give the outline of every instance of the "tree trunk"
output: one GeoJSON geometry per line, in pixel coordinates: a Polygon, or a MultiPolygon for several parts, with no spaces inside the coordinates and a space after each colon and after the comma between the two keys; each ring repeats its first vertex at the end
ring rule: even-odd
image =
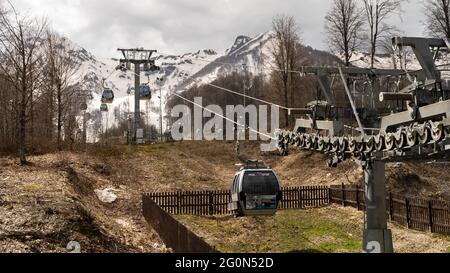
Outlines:
{"type": "Polygon", "coordinates": [[[372,49],[371,58],[371,69],[375,68],[374,67],[374,61],[376,52],[372,49]]]}
{"type": "Polygon", "coordinates": [[[54,143],[53,135],[54,123],[53,125],[54,111],[54,96],[53,89],[50,90],[49,99],[49,105],[47,121],[47,136],[49,141],[53,143],[54,143]]]}
{"type": "Polygon", "coordinates": [[[18,148],[20,160],[20,164],[22,165],[26,165],[27,163],[25,146],[26,144],[26,111],[25,98],[25,94],[23,94],[22,97],[22,102],[20,106],[19,122],[18,135],[18,148]]]}
{"type": "MultiPolygon", "coordinates": [[[[289,105],[288,107],[289,100],[288,95],[288,86],[289,88],[287,81],[285,81],[284,84],[284,91],[285,105],[288,109],[289,105]]],[[[288,128],[289,128],[289,115],[288,110],[285,110],[285,127],[288,128]]]]}
{"type": "Polygon", "coordinates": [[[449,13],[447,12],[449,9],[449,5],[444,2],[443,2],[445,13],[444,11],[445,17],[445,22],[446,34],[446,38],[450,38],[450,22],[449,13]]]}
{"type": "Polygon", "coordinates": [[[350,56],[347,50],[345,53],[345,63],[348,68],[350,65],[350,56]]]}
{"type": "Polygon", "coordinates": [[[62,130],[62,103],[61,101],[62,99],[60,87],[58,85],[57,94],[57,101],[58,105],[57,118],[57,148],[59,151],[63,148],[61,146],[62,130]]]}
{"type": "Polygon", "coordinates": [[[34,115],[34,106],[33,97],[33,93],[31,93],[30,106],[30,122],[29,129],[30,129],[29,133],[29,137],[31,145],[35,146],[34,135],[34,129],[35,124],[34,115]]]}

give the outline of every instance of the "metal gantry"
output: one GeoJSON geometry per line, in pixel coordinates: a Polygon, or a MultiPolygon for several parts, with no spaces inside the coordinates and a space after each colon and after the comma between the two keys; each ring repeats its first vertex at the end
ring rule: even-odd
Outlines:
{"type": "MultiPolygon", "coordinates": [[[[292,110],[292,113],[299,114],[307,117],[296,119],[296,123],[294,131],[301,129],[310,129],[328,132],[329,136],[341,135],[344,131],[345,126],[342,120],[338,119],[336,111],[337,101],[336,96],[332,89],[332,86],[337,76],[338,77],[362,77],[368,78],[371,83],[372,88],[371,92],[374,93],[373,87],[375,79],[382,76],[399,76],[409,75],[418,76],[420,72],[416,71],[393,69],[373,69],[353,67],[314,67],[306,66],[300,68],[299,72],[303,75],[310,75],[315,76],[320,87],[321,91],[326,101],[314,101],[308,104],[305,109],[292,110]],[[333,76],[333,82],[329,81],[333,76]]],[[[343,80],[344,85],[347,85],[347,81],[343,80]]],[[[349,93],[350,102],[354,102],[350,97],[349,93]]],[[[364,108],[359,110],[368,110],[364,108]]]]}
{"type": "MultiPolygon", "coordinates": [[[[386,115],[379,114],[380,122],[377,134],[366,134],[366,128],[359,128],[360,136],[349,136],[343,135],[342,124],[332,120],[298,119],[294,131],[280,131],[279,136],[279,149],[282,154],[287,154],[289,144],[305,149],[322,152],[331,156],[329,167],[335,167],[344,160],[351,159],[356,161],[363,167],[365,175],[365,192],[367,221],[364,234],[364,252],[393,252],[392,233],[387,227],[385,177],[385,164],[389,162],[442,160],[446,161],[450,160],[450,100],[447,100],[447,90],[444,90],[440,72],[436,64],[436,57],[440,49],[450,49],[450,42],[446,40],[402,37],[393,39],[393,45],[399,48],[411,47],[423,69],[416,71],[382,70],[371,70],[356,68],[312,68],[304,69],[305,73],[312,73],[317,74],[321,86],[329,102],[333,103],[332,94],[324,75],[340,73],[350,101],[352,101],[346,80],[344,75],[359,74],[364,74],[376,76],[394,76],[405,75],[414,80],[410,85],[396,93],[380,92],[380,101],[399,100],[406,103],[408,110],[386,115]]],[[[359,119],[356,109],[352,104],[355,116],[359,119]]],[[[310,113],[310,117],[315,115],[310,113]]]]}

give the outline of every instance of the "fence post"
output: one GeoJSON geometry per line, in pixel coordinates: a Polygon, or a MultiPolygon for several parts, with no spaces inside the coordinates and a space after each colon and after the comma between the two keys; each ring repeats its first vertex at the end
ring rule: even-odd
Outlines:
{"type": "Polygon", "coordinates": [[[182,214],[181,203],[181,193],[179,190],[177,193],[177,214],[180,214],[178,215],[182,214]]]}
{"type": "Polygon", "coordinates": [[[342,203],[345,208],[346,206],[346,198],[345,200],[346,196],[345,191],[345,186],[343,182],[342,184],[342,188],[341,186],[342,194],[342,203]]]}
{"type": "Polygon", "coordinates": [[[209,194],[209,215],[214,215],[214,199],[213,192],[210,191],[209,194]]]}
{"type": "Polygon", "coordinates": [[[393,221],[394,219],[394,210],[393,195],[391,191],[389,194],[389,204],[390,210],[389,212],[390,216],[390,220],[393,221]]]}
{"type": "Polygon", "coordinates": [[[298,188],[298,192],[299,200],[298,198],[299,206],[298,208],[300,209],[303,209],[303,203],[302,196],[302,192],[301,188],[298,188]]]}
{"type": "Polygon", "coordinates": [[[407,227],[409,230],[410,226],[410,212],[409,199],[407,198],[405,198],[406,213],[406,217],[407,227]]]}
{"type": "Polygon", "coordinates": [[[332,190],[331,186],[329,187],[328,188],[328,199],[329,199],[328,201],[330,205],[333,204],[332,190]]]}
{"type": "Polygon", "coordinates": [[[430,230],[433,234],[434,231],[433,220],[433,214],[432,203],[431,199],[428,203],[428,207],[429,219],[430,230]]]}
{"type": "Polygon", "coordinates": [[[356,197],[357,209],[359,212],[360,208],[360,204],[359,191],[359,185],[356,185],[356,197]]]}

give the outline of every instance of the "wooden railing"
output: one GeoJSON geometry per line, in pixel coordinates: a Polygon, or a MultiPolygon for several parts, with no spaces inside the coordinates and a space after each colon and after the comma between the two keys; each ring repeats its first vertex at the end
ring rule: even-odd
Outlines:
{"type": "MultiPolygon", "coordinates": [[[[201,216],[216,215],[227,215],[232,213],[228,211],[228,205],[230,202],[230,191],[222,190],[216,191],[194,191],[172,192],[164,192],[146,193],[145,195],[152,199],[162,208],[169,213],[177,215],[197,215],[201,216]]],[[[313,207],[320,207],[329,204],[329,188],[322,186],[314,186],[312,187],[287,187],[282,189],[283,194],[283,198],[279,206],[280,209],[299,209],[313,207]]]]}
{"type": "MultiPolygon", "coordinates": [[[[391,221],[412,229],[450,235],[450,202],[436,200],[417,198],[389,192],[387,195],[387,215],[391,221]]],[[[365,210],[365,197],[363,188],[356,186],[348,186],[342,185],[330,187],[330,203],[353,207],[361,210],[365,210]]]]}
{"type": "MultiPolygon", "coordinates": [[[[424,231],[428,231],[450,235],[450,202],[415,198],[393,193],[387,193],[387,215],[391,221],[412,229],[424,231]]],[[[337,186],[289,187],[282,188],[283,198],[279,205],[279,209],[298,209],[322,207],[331,204],[335,204],[357,208],[359,210],[365,210],[365,197],[363,188],[356,186],[347,186],[342,184],[337,186]]],[[[230,201],[230,191],[222,190],[216,191],[196,191],[174,192],[164,192],[146,193],[145,196],[153,200],[157,205],[170,214],[179,215],[196,215],[201,216],[224,215],[228,215],[233,214],[228,211],[228,204],[230,201]]]]}

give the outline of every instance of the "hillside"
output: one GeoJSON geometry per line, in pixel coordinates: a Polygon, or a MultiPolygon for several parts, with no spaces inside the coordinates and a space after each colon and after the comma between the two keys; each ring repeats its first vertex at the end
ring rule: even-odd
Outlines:
{"type": "MultiPolygon", "coordinates": [[[[259,217],[241,218],[219,217],[214,218],[190,216],[179,216],[178,219],[220,251],[231,253],[239,252],[250,253],[360,253],[362,248],[362,241],[363,213],[352,208],[345,208],[333,205],[328,207],[317,209],[280,211],[273,217],[259,217]]],[[[394,248],[396,253],[446,253],[450,251],[450,239],[444,236],[408,230],[391,223],[389,227],[393,233],[394,248]]]]}
{"type": "MultiPolygon", "coordinates": [[[[141,192],[147,191],[204,190],[228,189],[236,169],[237,158],[234,152],[234,143],[216,142],[180,142],[136,147],[118,146],[89,147],[85,152],[66,152],[30,157],[31,165],[24,167],[17,166],[13,158],[0,158],[0,252],[68,252],[65,248],[70,241],[80,241],[83,252],[163,252],[167,251],[155,232],[148,227],[141,214],[141,192]],[[94,191],[109,189],[118,197],[112,204],[101,203],[94,191]]],[[[236,239],[243,240],[254,235],[263,238],[266,233],[282,231],[281,236],[293,236],[298,229],[305,229],[312,234],[308,239],[317,243],[317,236],[323,239],[324,226],[337,226],[330,236],[350,233],[354,235],[344,237],[351,244],[340,250],[332,247],[329,251],[354,251],[359,249],[359,233],[362,228],[362,213],[343,208],[331,207],[318,210],[284,212],[269,220],[188,218],[183,219],[203,236],[215,242],[216,236],[227,236],[225,242],[236,239]],[[244,237],[228,237],[233,230],[226,228],[229,223],[244,237]],[[255,226],[255,234],[246,229],[255,226]],[[209,225],[220,225],[209,231],[209,225]],[[290,226],[283,230],[283,222],[290,226]]],[[[349,161],[334,169],[325,168],[325,156],[304,152],[295,152],[286,158],[270,155],[260,155],[256,143],[242,143],[243,153],[251,158],[260,158],[273,167],[281,178],[283,186],[316,185],[331,185],[361,181],[362,173],[358,166],[349,161]]],[[[435,197],[450,199],[450,177],[445,166],[395,165],[389,167],[387,184],[390,188],[416,196],[435,197]]],[[[412,231],[399,227],[394,227],[396,242],[402,251],[441,251],[450,244],[445,237],[412,231]],[[414,245],[422,246],[415,250],[414,245]]],[[[228,250],[256,251],[265,249],[252,243],[245,247],[230,243],[228,250]]],[[[312,247],[300,238],[294,249],[312,247]]],[[[287,251],[287,249],[268,244],[275,251],[287,251]]]]}

